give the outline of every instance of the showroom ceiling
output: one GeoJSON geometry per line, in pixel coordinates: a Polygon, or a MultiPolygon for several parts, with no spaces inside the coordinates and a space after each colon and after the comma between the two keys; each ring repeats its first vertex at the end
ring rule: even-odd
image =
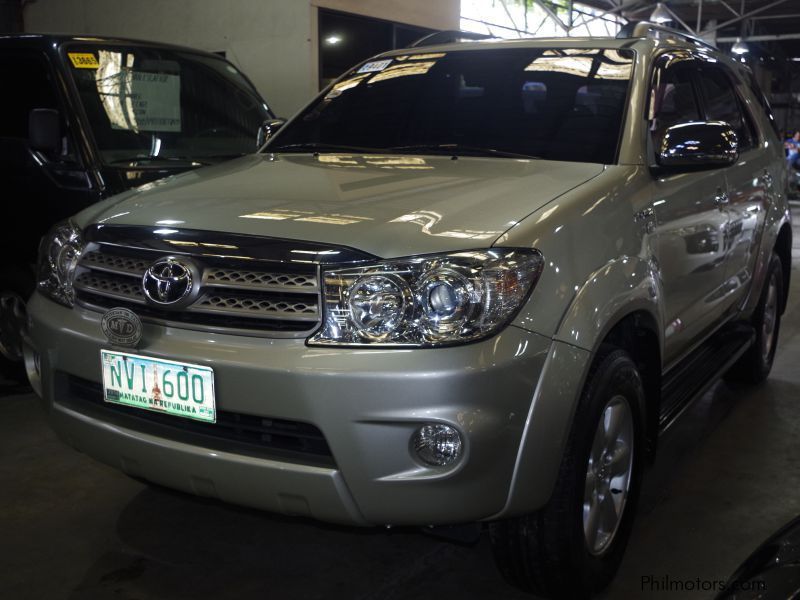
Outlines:
{"type": "MultiPolygon", "coordinates": [[[[715,30],[720,46],[731,43],[739,36],[757,48],[770,48],[788,57],[800,57],[800,3],[796,0],[669,0],[662,3],[675,17],[671,25],[680,28],[685,27],[695,32],[715,30]]],[[[582,0],[582,4],[621,15],[629,20],[649,20],[657,3],[651,1],[629,0],[582,0]]]]}

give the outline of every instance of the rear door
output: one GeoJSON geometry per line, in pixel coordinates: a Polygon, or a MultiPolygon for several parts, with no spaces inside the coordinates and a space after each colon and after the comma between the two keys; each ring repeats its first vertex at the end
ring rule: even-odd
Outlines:
{"type": "Polygon", "coordinates": [[[702,92],[705,116],[709,120],[728,122],[737,134],[740,156],[736,164],[725,170],[727,193],[724,206],[728,216],[728,223],[724,238],[726,283],[725,288],[726,294],[725,307],[733,307],[741,301],[749,289],[768,204],[776,188],[776,178],[780,178],[780,174],[771,172],[773,155],[754,122],[753,116],[746,107],[744,85],[734,73],[719,63],[702,63],[701,68],[700,88],[702,92]]]}

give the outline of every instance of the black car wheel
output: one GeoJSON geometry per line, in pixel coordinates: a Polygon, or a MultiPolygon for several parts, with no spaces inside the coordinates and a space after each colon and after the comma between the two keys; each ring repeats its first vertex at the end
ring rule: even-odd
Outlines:
{"type": "Polygon", "coordinates": [[[0,270],[0,375],[20,381],[26,381],[22,350],[22,332],[26,324],[27,317],[26,304],[35,287],[33,275],[23,268],[12,267],[0,270]]]}
{"type": "Polygon", "coordinates": [[[644,389],[636,366],[625,351],[604,347],[595,359],[576,412],[554,492],[548,504],[536,513],[490,524],[490,532],[495,558],[501,572],[512,585],[545,597],[578,599],[585,598],[607,586],[616,572],[628,541],[642,476],[643,458],[644,389]]]}

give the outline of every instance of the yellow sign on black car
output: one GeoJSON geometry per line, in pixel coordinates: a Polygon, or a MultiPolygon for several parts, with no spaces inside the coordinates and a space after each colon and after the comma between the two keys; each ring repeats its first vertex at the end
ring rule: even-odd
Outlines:
{"type": "Polygon", "coordinates": [[[96,69],[100,67],[96,57],[91,53],[67,53],[74,68],[96,69]]]}

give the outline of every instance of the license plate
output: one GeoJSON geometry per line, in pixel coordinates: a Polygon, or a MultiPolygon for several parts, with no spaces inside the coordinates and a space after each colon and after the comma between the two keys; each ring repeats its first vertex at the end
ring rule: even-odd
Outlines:
{"type": "Polygon", "coordinates": [[[101,362],[103,378],[104,400],[108,402],[211,423],[216,423],[216,415],[213,370],[205,366],[152,358],[120,352],[101,350],[101,362]]]}

